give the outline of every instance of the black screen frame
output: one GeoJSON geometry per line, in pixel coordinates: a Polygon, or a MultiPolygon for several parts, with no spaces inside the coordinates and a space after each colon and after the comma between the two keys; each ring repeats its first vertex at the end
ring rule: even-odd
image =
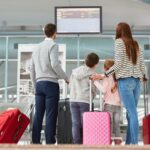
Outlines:
{"type": "Polygon", "coordinates": [[[58,32],[57,30],[57,34],[102,34],[102,28],[103,30],[102,24],[103,26],[102,13],[102,6],[63,6],[59,7],[55,7],[55,23],[57,27],[57,9],[68,9],[72,8],[70,9],[76,8],[74,9],[79,8],[99,8],[100,14],[100,28],[99,26],[100,31],[98,32],[58,32]]]}

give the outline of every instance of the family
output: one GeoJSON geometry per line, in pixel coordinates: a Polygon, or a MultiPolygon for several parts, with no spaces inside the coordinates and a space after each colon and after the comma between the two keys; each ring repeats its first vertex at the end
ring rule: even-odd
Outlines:
{"type": "MultiPolygon", "coordinates": [[[[115,53],[114,60],[110,59],[106,59],[104,63],[104,74],[96,74],[96,68],[99,62],[99,56],[94,53],[89,53],[85,59],[85,64],[77,68],[72,70],[71,78],[69,79],[62,69],[59,63],[58,56],[58,45],[54,41],[56,34],[56,26],[53,24],[47,24],[44,29],[44,32],[46,36],[45,40],[39,44],[38,48],[34,51],[32,55],[31,66],[31,77],[33,84],[35,88],[35,113],[33,125],[32,138],[32,142],[35,144],[40,144],[42,124],[45,111],[46,113],[46,127],[45,131],[46,141],[47,144],[52,144],[56,142],[55,136],[56,134],[56,125],[58,109],[59,95],[59,90],[58,79],[64,79],[70,88],[70,106],[72,122],[72,127],[73,143],[78,144],[82,144],[82,113],[89,111],[89,94],[90,90],[89,83],[89,79],[93,80],[92,81],[92,95],[94,99],[97,89],[101,91],[104,95],[103,100],[104,101],[103,110],[109,112],[111,117],[112,132],[115,137],[121,137],[119,122],[120,124],[121,104],[125,107],[127,120],[128,122],[126,139],[125,144],[138,144],[139,120],[138,122],[137,106],[140,95],[140,85],[142,80],[146,80],[145,73],[145,68],[142,50],[139,47],[137,41],[133,39],[132,34],[130,27],[127,23],[122,22],[117,25],[116,29],[115,46],[115,53]]],[[[120,144],[121,140],[116,138],[116,144],[120,144]]]]}

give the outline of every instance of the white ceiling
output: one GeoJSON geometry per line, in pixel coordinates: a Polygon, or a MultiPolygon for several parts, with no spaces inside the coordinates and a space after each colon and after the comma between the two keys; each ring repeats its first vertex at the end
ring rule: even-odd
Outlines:
{"type": "Polygon", "coordinates": [[[131,25],[144,28],[145,27],[150,27],[150,4],[143,3],[138,0],[0,0],[0,26],[7,25],[7,26],[24,25],[43,25],[49,22],[54,22],[54,7],[57,6],[93,6],[98,5],[103,7],[103,23],[104,29],[110,28],[114,28],[114,27],[118,22],[123,21],[127,22],[131,25]]]}

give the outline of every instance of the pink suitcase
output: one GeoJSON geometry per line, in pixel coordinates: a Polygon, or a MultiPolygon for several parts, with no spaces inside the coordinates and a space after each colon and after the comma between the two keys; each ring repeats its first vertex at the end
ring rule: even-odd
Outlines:
{"type": "MultiPolygon", "coordinates": [[[[83,144],[86,145],[110,145],[111,143],[111,133],[110,118],[110,114],[107,112],[85,112],[83,115],[83,144]]],[[[90,93],[90,111],[92,111],[92,99],[91,92],[90,93]]],[[[92,84],[90,80],[90,82],[90,92],[92,84]]]]}

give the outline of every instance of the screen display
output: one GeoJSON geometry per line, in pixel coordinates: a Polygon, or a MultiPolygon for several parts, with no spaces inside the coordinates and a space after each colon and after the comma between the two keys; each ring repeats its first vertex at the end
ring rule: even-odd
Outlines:
{"type": "Polygon", "coordinates": [[[100,7],[83,7],[85,8],[77,7],[71,7],[73,8],[67,7],[56,7],[55,10],[55,17],[57,28],[57,33],[66,33],[64,34],[71,33],[101,33],[102,31],[102,8],[100,7]]]}

